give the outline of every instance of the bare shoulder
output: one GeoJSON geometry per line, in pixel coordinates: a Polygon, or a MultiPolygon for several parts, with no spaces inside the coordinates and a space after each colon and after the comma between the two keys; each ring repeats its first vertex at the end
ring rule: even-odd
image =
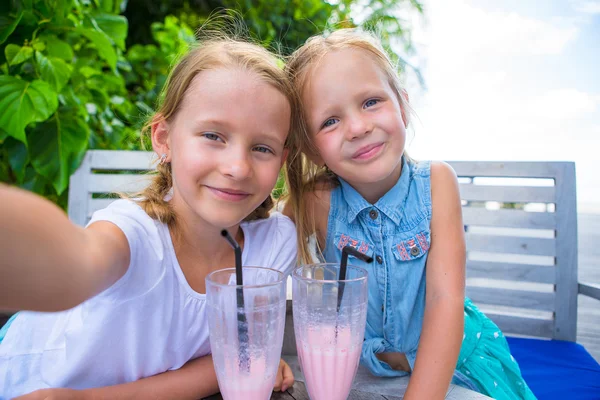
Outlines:
{"type": "Polygon", "coordinates": [[[113,223],[108,221],[96,221],[88,226],[85,230],[86,238],[88,245],[88,253],[92,266],[97,272],[109,277],[107,282],[108,287],[126,273],[131,257],[131,253],[129,243],[123,230],[113,223]]]}
{"type": "Polygon", "coordinates": [[[456,173],[450,165],[442,161],[431,161],[431,188],[432,202],[434,203],[446,200],[449,198],[455,198],[459,192],[459,187],[456,173]]]}
{"type": "Polygon", "coordinates": [[[457,176],[454,170],[448,163],[441,161],[431,161],[431,176],[432,184],[442,184],[449,181],[452,182],[457,182],[457,176]]]}

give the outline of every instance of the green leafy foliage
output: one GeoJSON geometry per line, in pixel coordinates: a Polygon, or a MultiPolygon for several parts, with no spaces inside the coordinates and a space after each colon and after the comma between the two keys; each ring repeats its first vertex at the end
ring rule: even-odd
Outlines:
{"type": "Polygon", "coordinates": [[[88,147],[111,148],[136,148],[139,138],[137,127],[128,122],[135,108],[128,101],[124,73],[129,67],[124,55],[128,26],[126,18],[119,14],[121,2],[102,0],[12,0],[0,7],[0,144],[0,179],[33,190],[65,205],[69,177],[78,166],[88,147]]]}
{"type": "Polygon", "coordinates": [[[38,122],[43,121],[51,116],[56,110],[58,106],[58,101],[57,94],[48,83],[40,80],[27,81],[11,76],[0,76],[0,125],[2,125],[5,133],[26,144],[25,127],[32,122],[38,122]]]}
{"type": "MultiPolygon", "coordinates": [[[[377,28],[389,44],[396,40],[404,42],[406,50],[410,48],[410,31],[394,13],[397,5],[402,4],[422,12],[422,6],[418,0],[391,1],[387,0],[340,0],[328,2],[320,0],[260,0],[256,1],[222,0],[6,0],[0,2],[0,180],[37,192],[66,208],[69,177],[79,165],[88,148],[133,150],[140,148],[140,130],[157,103],[171,67],[195,40],[195,29],[225,9],[234,9],[237,18],[243,20],[249,34],[265,46],[288,55],[311,35],[333,27],[354,26],[358,21],[377,28]]],[[[274,194],[278,197],[284,189],[280,179],[274,194]]]]}

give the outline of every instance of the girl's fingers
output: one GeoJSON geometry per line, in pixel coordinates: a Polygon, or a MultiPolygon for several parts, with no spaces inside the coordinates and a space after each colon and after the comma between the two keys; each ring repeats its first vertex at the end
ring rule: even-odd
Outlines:
{"type": "Polygon", "coordinates": [[[285,391],[292,386],[293,386],[294,382],[294,378],[293,373],[291,369],[287,363],[281,359],[280,364],[280,370],[282,374],[282,380],[281,391],[285,391]]]}
{"type": "Polygon", "coordinates": [[[275,384],[273,390],[277,392],[281,391],[283,380],[282,361],[281,359],[276,376],[275,384]]]}

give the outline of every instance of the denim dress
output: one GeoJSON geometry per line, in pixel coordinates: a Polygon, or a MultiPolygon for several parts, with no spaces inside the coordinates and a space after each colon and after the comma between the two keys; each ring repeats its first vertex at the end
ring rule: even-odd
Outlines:
{"type": "MultiPolygon", "coordinates": [[[[399,180],[387,193],[374,204],[368,202],[346,182],[338,177],[340,185],[331,191],[327,236],[323,255],[326,262],[340,262],[343,247],[350,245],[374,260],[369,264],[350,255],[347,263],[367,269],[369,294],[365,337],[360,360],[374,375],[388,377],[407,375],[404,371],[395,370],[376,357],[376,353],[389,352],[404,353],[413,371],[420,338],[425,309],[426,263],[430,245],[432,208],[430,174],[430,162],[409,163],[403,156],[402,172],[399,180]]],[[[517,364],[511,356],[505,340],[497,327],[466,298],[465,303],[465,333],[457,366],[452,383],[499,398],[514,398],[535,399],[522,378],[517,364]],[[495,362],[498,357],[504,360],[494,370],[490,379],[489,363],[484,363],[490,356],[495,362]],[[497,386],[508,387],[506,397],[496,391],[497,386]],[[511,375],[505,374],[505,368],[511,371],[511,375]],[[493,346],[488,346],[489,338],[493,346]]]]}

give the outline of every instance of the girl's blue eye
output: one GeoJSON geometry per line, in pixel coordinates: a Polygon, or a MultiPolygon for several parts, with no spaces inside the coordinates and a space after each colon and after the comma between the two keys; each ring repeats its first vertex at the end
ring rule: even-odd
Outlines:
{"type": "Polygon", "coordinates": [[[369,99],[371,100],[367,100],[364,106],[366,108],[376,105],[379,101],[380,100],[374,99],[369,99]]]}
{"type": "Polygon", "coordinates": [[[274,153],[270,148],[263,146],[258,146],[253,149],[256,151],[262,153],[269,153],[274,154],[274,153]]]}
{"type": "Polygon", "coordinates": [[[217,134],[209,132],[207,132],[202,134],[203,137],[208,139],[214,141],[220,140],[220,138],[217,134]]]}
{"type": "Polygon", "coordinates": [[[333,118],[329,118],[331,119],[326,120],[322,126],[322,128],[326,128],[336,123],[337,121],[337,119],[333,118]]]}

